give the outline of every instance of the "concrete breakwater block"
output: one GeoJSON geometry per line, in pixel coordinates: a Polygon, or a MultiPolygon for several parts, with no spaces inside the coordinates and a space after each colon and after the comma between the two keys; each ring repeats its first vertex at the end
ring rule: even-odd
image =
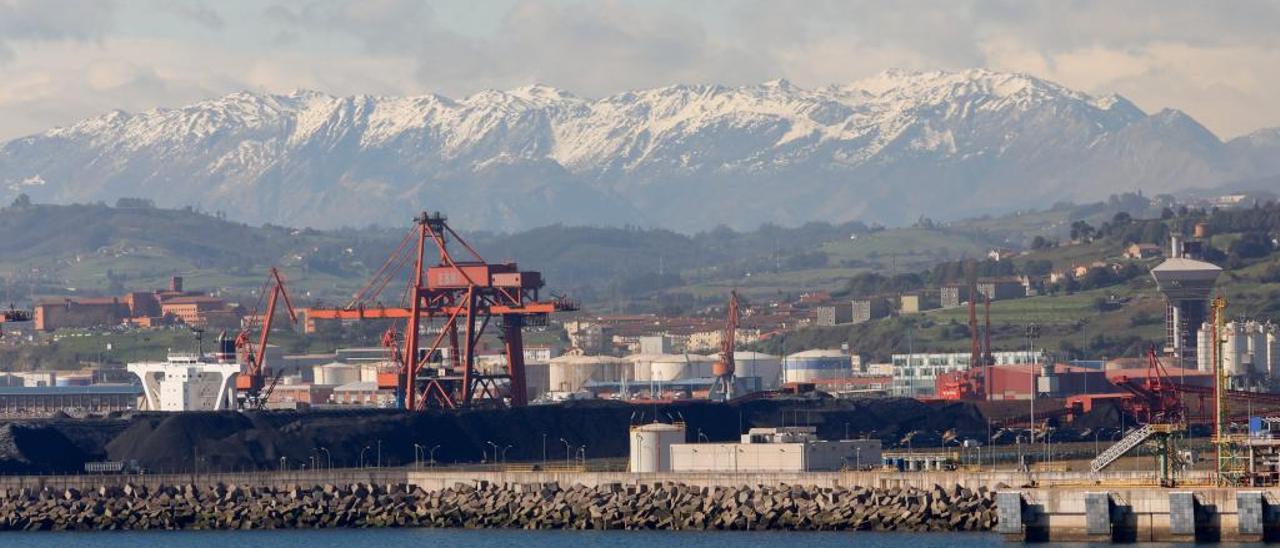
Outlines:
{"type": "Polygon", "coordinates": [[[13,490],[0,497],[0,530],[266,529],[348,527],[432,527],[566,529],[759,530],[989,531],[997,526],[994,493],[983,488],[973,490],[958,486],[930,488],[837,488],[789,485],[704,488],[676,483],[585,486],[475,482],[429,492],[408,484],[294,485],[282,488],[226,485],[201,486],[193,485],[160,486],[148,492],[128,486],[79,491],[71,489],[13,490]]]}

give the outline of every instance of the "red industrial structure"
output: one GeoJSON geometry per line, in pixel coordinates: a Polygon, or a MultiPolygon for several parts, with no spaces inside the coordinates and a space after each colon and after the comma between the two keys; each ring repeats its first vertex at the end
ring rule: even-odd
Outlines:
{"type": "Polygon", "coordinates": [[[252,315],[250,323],[240,331],[235,340],[235,346],[245,366],[245,371],[236,377],[236,386],[246,407],[259,408],[264,406],[283,370],[273,376],[269,385],[266,381],[266,376],[270,373],[266,361],[266,349],[275,316],[276,308],[280,300],[284,301],[290,322],[297,323],[297,315],[285,288],[285,283],[277,268],[271,267],[267,280],[259,292],[259,300],[252,315]],[[256,347],[251,339],[251,329],[261,322],[259,340],[256,347]],[[259,306],[266,300],[266,310],[264,315],[258,315],[259,306]]]}
{"type": "Polygon", "coordinates": [[[709,399],[727,401],[734,397],[734,388],[736,364],[734,356],[737,332],[740,320],[740,311],[738,297],[736,291],[731,291],[731,296],[727,308],[727,317],[725,329],[721,339],[719,360],[713,364],[713,374],[715,381],[708,391],[709,399]]]}
{"type": "Polygon", "coordinates": [[[22,310],[18,310],[11,305],[8,310],[0,311],[0,336],[3,336],[3,324],[13,322],[30,322],[32,319],[32,313],[22,310]]]}
{"type": "Polygon", "coordinates": [[[397,369],[394,375],[379,375],[379,386],[394,389],[404,409],[415,410],[504,403],[500,382],[506,380],[506,401],[514,407],[527,404],[522,335],[524,325],[544,324],[550,312],[577,310],[576,305],[564,299],[541,301],[538,293],[543,284],[540,272],[520,271],[515,263],[488,263],[448,225],[443,214],[423,212],[413,220],[415,225],[370,280],[342,309],[311,308],[306,311],[309,320],[405,319],[403,335],[392,326],[382,338],[397,369]],[[494,319],[499,320],[507,363],[506,375],[481,375],[475,369],[478,342],[494,319]],[[408,275],[409,284],[399,307],[383,307],[377,298],[411,261],[413,265],[408,275]],[[455,258],[448,247],[450,238],[463,248],[465,257],[455,258]],[[439,259],[434,266],[429,265],[428,244],[434,247],[439,259]],[[429,344],[422,344],[421,338],[429,326],[436,333],[429,344]],[[443,356],[443,349],[448,348],[447,363],[443,356]]]}

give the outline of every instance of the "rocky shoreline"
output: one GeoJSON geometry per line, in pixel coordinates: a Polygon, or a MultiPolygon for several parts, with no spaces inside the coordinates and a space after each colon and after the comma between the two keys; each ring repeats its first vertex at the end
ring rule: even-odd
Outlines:
{"type": "Polygon", "coordinates": [[[218,485],[200,487],[190,484],[154,488],[132,485],[104,486],[84,492],[74,489],[13,489],[0,493],[0,530],[180,530],[401,527],[559,529],[742,530],[989,531],[996,525],[994,493],[984,488],[972,490],[957,486],[926,488],[825,488],[791,485],[705,488],[674,483],[642,484],[610,484],[593,487],[550,484],[491,484],[482,481],[429,492],[406,484],[376,485],[364,483],[278,488],[218,485]]]}

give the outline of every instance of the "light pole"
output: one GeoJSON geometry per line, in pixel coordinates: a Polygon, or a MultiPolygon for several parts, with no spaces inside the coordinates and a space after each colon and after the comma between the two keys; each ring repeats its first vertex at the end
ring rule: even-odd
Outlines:
{"type": "Polygon", "coordinates": [[[545,468],[547,460],[547,435],[545,432],[541,434],[542,438],[542,463],[545,468]]]}
{"type": "Polygon", "coordinates": [[[504,447],[503,448],[501,452],[501,458],[500,462],[505,463],[506,461],[506,452],[513,446],[509,444],[504,447]]]}
{"type": "Polygon", "coordinates": [[[280,469],[281,471],[285,471],[287,466],[287,456],[282,456],[280,459],[280,469]]]}
{"type": "Polygon", "coordinates": [[[414,459],[415,469],[420,469],[422,464],[422,458],[420,456],[424,449],[423,446],[417,443],[413,443],[414,451],[414,459]]]}
{"type": "Polygon", "coordinates": [[[360,453],[359,460],[359,464],[361,469],[366,469],[365,462],[365,454],[370,448],[369,446],[365,446],[360,453]]]}
{"type": "Polygon", "coordinates": [[[434,468],[435,462],[434,456],[435,452],[440,446],[439,443],[431,448],[429,452],[430,458],[430,467],[434,468]]]}
{"type": "Polygon", "coordinates": [[[855,447],[855,452],[856,460],[855,469],[861,470],[860,458],[861,448],[860,446],[855,447]]]}
{"type": "Polygon", "coordinates": [[[491,441],[486,441],[487,444],[493,447],[493,461],[496,463],[498,459],[499,446],[495,443],[491,441]]]}
{"type": "Polygon", "coordinates": [[[560,441],[565,444],[566,450],[566,457],[565,461],[566,465],[570,465],[571,455],[572,450],[570,443],[565,440],[564,438],[560,438],[560,441]]]}
{"type": "Polygon", "coordinates": [[[326,469],[332,469],[332,463],[331,454],[328,449],[324,447],[320,447],[318,451],[322,451],[326,457],[326,469]]]}
{"type": "Polygon", "coordinates": [[[585,467],[586,454],[585,449],[586,451],[586,445],[581,445],[578,451],[579,460],[581,466],[585,467]]]}
{"type": "Polygon", "coordinates": [[[377,468],[381,468],[381,452],[382,442],[379,438],[377,441],[377,468]]]}
{"type": "Polygon", "coordinates": [[[1037,362],[1034,351],[1034,340],[1039,337],[1040,329],[1036,323],[1030,323],[1026,328],[1026,334],[1028,342],[1028,361],[1030,369],[1031,382],[1030,399],[1030,423],[1031,421],[1030,447],[1034,448],[1035,440],[1036,423],[1035,418],[1035,402],[1038,390],[1038,378],[1036,368],[1037,362]]]}

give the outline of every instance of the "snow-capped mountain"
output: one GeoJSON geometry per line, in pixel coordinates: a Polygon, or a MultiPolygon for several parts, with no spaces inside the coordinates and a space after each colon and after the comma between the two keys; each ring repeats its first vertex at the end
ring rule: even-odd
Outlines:
{"type": "Polygon", "coordinates": [[[132,114],[119,111],[6,143],[0,150],[0,193],[60,202],[146,197],[168,206],[195,205],[249,221],[314,226],[405,224],[414,210],[446,210],[460,227],[504,230],[554,223],[662,225],[680,229],[851,219],[897,223],[923,215],[943,219],[1139,189],[1153,193],[1271,174],[1280,142],[1273,129],[1225,143],[1183,113],[1166,110],[1149,116],[1120,96],[1095,97],[1026,75],[972,70],[960,72],[890,72],[849,84],[808,90],[780,80],[751,86],[679,85],[587,99],[543,85],[477,93],[461,100],[435,95],[411,97],[335,97],[307,90],[285,95],[238,93],[180,108],[132,114]]]}

